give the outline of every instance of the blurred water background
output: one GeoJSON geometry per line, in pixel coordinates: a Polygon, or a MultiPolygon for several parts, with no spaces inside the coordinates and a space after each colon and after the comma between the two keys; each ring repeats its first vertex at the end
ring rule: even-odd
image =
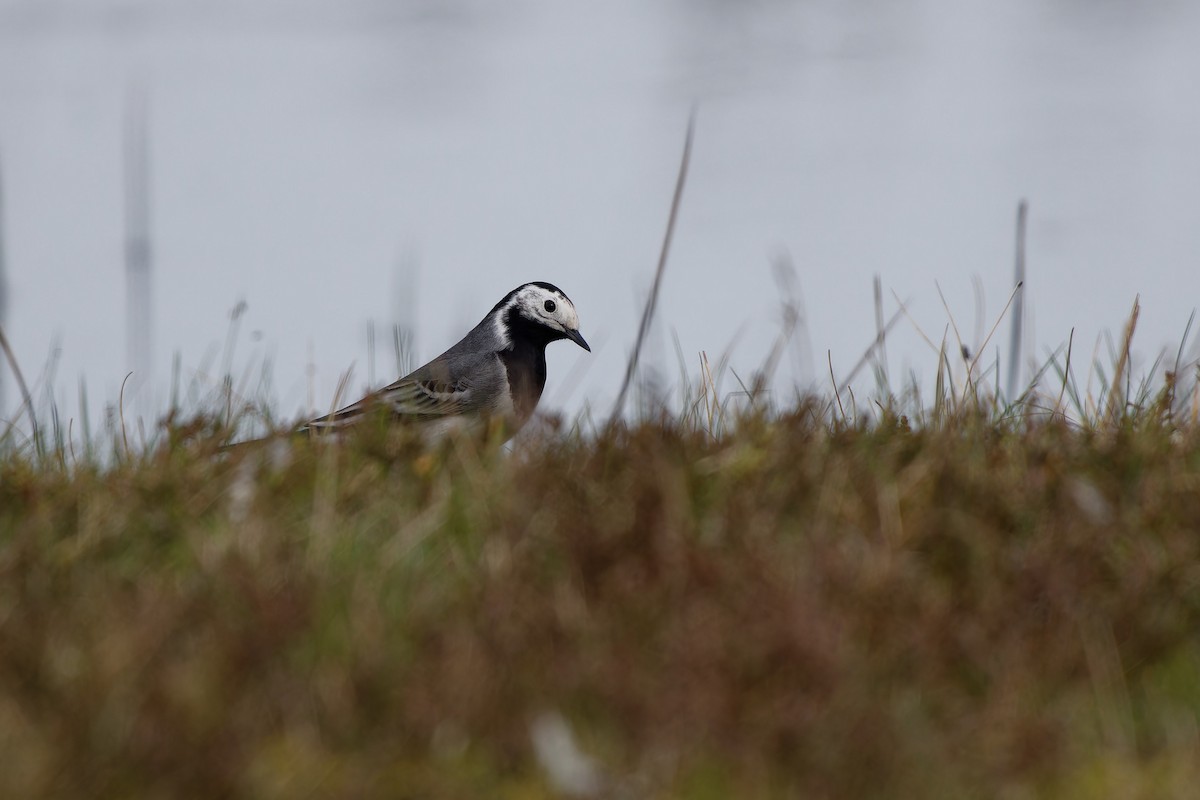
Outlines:
{"type": "MultiPolygon", "coordinates": [[[[242,306],[234,372],[269,358],[277,408],[284,417],[329,407],[340,375],[354,365],[349,393],[395,378],[391,325],[413,331],[416,359],[427,359],[451,344],[506,292],[526,280],[552,280],[575,299],[593,356],[565,344],[552,346],[545,408],[575,414],[590,403],[603,416],[615,395],[662,239],[689,108],[699,108],[695,150],[649,357],[667,384],[679,373],[673,336],[694,372],[698,351],[731,352],[733,368],[746,377],[763,362],[781,328],[781,300],[771,264],[786,257],[796,270],[807,330],[787,352],[772,388],[786,400],[796,386],[829,387],[827,356],[842,377],[876,334],[871,278],[880,275],[887,314],[902,297],[925,334],[940,341],[949,322],[934,282],[940,284],[965,340],[976,349],[1011,293],[1016,203],[1029,199],[1026,358],[1041,361],[1075,329],[1076,363],[1089,362],[1101,331],[1119,332],[1137,293],[1143,309],[1134,348],[1142,365],[1179,342],[1200,290],[1200,3],[1060,0],[677,0],[608,2],[420,0],[0,0],[0,161],[6,330],[30,382],[52,389],[64,418],[77,413],[78,382],[85,379],[93,411],[116,399],[125,373],[141,359],[147,416],[166,403],[175,358],[185,385],[217,388],[232,311],[242,306]],[[129,347],[126,258],[130,222],[145,229],[150,280],[146,343],[129,347]],[[129,165],[127,133],[143,119],[146,140],[144,171],[129,165]],[[148,188],[146,209],[130,208],[124,194],[131,174],[148,188]],[[370,324],[376,326],[374,361],[368,364],[370,324]]],[[[903,319],[888,339],[887,356],[896,389],[910,373],[931,383],[938,362],[911,322],[903,319]]],[[[4,418],[13,418],[19,401],[5,367],[4,418]]]]}

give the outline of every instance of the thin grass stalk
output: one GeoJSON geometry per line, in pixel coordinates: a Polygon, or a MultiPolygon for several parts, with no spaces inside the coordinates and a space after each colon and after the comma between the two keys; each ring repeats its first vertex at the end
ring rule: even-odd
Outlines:
{"type": "Polygon", "coordinates": [[[126,385],[132,375],[132,372],[128,372],[122,382],[118,402],[118,412],[120,424],[121,439],[123,447],[123,454],[127,459],[130,455],[129,443],[124,411],[125,405],[124,401],[126,385]]]}
{"type": "MultiPolygon", "coordinates": [[[[965,345],[959,330],[954,316],[950,309],[939,282],[935,281],[935,287],[948,318],[950,327],[953,331],[957,347],[957,351],[965,362],[971,358],[969,347],[965,345]]],[[[944,349],[944,340],[943,342],[943,351],[944,349]]]]}
{"type": "Polygon", "coordinates": [[[49,353],[41,375],[35,385],[40,383],[42,396],[42,407],[44,411],[48,408],[51,422],[48,432],[44,427],[41,432],[44,437],[48,435],[48,440],[38,444],[40,455],[46,455],[48,449],[52,449],[56,455],[60,452],[63,433],[60,424],[57,405],[54,394],[57,377],[57,370],[61,360],[62,351],[60,338],[56,335],[52,340],[49,353]]]}
{"type": "Polygon", "coordinates": [[[935,380],[934,415],[934,421],[942,420],[947,414],[948,397],[953,398],[954,394],[952,388],[947,392],[947,384],[952,382],[952,374],[946,349],[944,332],[942,345],[938,353],[938,368],[935,380]]]}
{"type": "Polygon", "coordinates": [[[834,394],[842,421],[846,422],[846,413],[841,400],[838,383],[833,370],[831,350],[827,350],[827,358],[831,383],[834,390],[834,394]]]}
{"type": "MultiPolygon", "coordinates": [[[[1073,339],[1075,330],[1073,327],[1070,332],[1065,359],[1065,365],[1062,371],[1062,384],[1054,408],[1054,413],[1061,413],[1061,408],[1064,395],[1067,391],[1071,376],[1071,361],[1073,349],[1073,339]]],[[[1078,400],[1073,391],[1073,400],[1078,410],[1078,400]]]]}
{"type": "Polygon", "coordinates": [[[1018,283],[1014,288],[1004,308],[982,343],[978,352],[975,356],[969,363],[967,373],[965,379],[967,386],[971,385],[973,371],[1003,318],[1013,303],[1014,299],[1022,288],[1022,284],[1018,283]]]}
{"type": "Polygon", "coordinates": [[[873,291],[874,311],[876,330],[875,359],[878,367],[877,378],[877,384],[882,395],[889,385],[886,350],[884,341],[886,333],[884,323],[882,296],[882,286],[880,274],[876,273],[873,277],[873,291]]]}
{"type": "MultiPolygon", "coordinates": [[[[751,403],[757,402],[758,396],[766,390],[772,379],[785,350],[792,339],[798,320],[798,314],[794,306],[784,301],[783,308],[783,327],[757,376],[754,381],[749,393],[751,403]]],[[[728,357],[728,348],[725,355],[722,359],[722,373],[724,364],[728,357]]]]}
{"type": "Polygon", "coordinates": [[[50,407],[52,439],[53,445],[53,453],[61,468],[65,471],[67,467],[66,454],[67,436],[66,431],[62,425],[60,416],[57,405],[52,403],[50,407]]]}
{"type": "Polygon", "coordinates": [[[1102,335],[1098,335],[1094,346],[1088,370],[1088,375],[1083,394],[1081,396],[1085,404],[1086,413],[1082,415],[1094,422],[1098,421],[1101,411],[1095,400],[1096,395],[1092,389],[1094,380],[1099,384],[1100,395],[1106,395],[1108,391],[1108,381],[1102,365],[1099,359],[1100,347],[1104,340],[1102,335]]]}
{"type": "Polygon", "coordinates": [[[1173,391],[1177,385],[1185,348],[1196,317],[1196,311],[1194,308],[1189,317],[1174,360],[1172,371],[1174,378],[1172,385],[1173,391]]]}
{"type": "Polygon", "coordinates": [[[708,434],[713,435],[713,421],[717,399],[712,396],[715,389],[711,370],[706,352],[701,350],[700,355],[701,385],[704,402],[708,434]]]}
{"type": "Polygon", "coordinates": [[[1128,396],[1128,385],[1122,387],[1123,377],[1129,366],[1131,345],[1140,312],[1140,295],[1135,298],[1132,311],[1125,327],[1122,345],[1116,364],[1109,394],[1107,416],[1112,423],[1118,423],[1124,412],[1125,402],[1128,396]]]}
{"type": "Polygon", "coordinates": [[[614,424],[623,411],[626,397],[639,363],[641,351],[652,321],[656,307],[684,188],[689,167],[695,126],[696,114],[694,108],[688,122],[681,162],[669,215],[667,226],[653,283],[643,313],[634,347],[615,403],[609,419],[609,425],[614,424]]]}
{"type": "Polygon", "coordinates": [[[671,332],[672,342],[676,356],[676,362],[679,370],[680,406],[685,417],[692,402],[692,387],[682,346],[677,330],[673,326],[671,332]]]}
{"type": "Polygon", "coordinates": [[[35,441],[39,438],[38,426],[32,398],[12,349],[1,325],[0,327],[0,347],[3,351],[7,359],[22,396],[24,408],[30,419],[32,434],[35,441]]]}
{"type": "Polygon", "coordinates": [[[244,301],[239,301],[230,312],[230,323],[225,340],[221,368],[221,376],[225,405],[225,423],[227,427],[231,427],[233,422],[232,409],[233,405],[234,387],[232,371],[236,346],[240,331],[241,321],[248,307],[244,301]]]}
{"type": "Polygon", "coordinates": [[[841,383],[841,389],[848,389],[850,384],[861,370],[865,366],[872,360],[872,356],[878,346],[889,333],[902,316],[906,315],[906,311],[902,307],[894,313],[882,330],[882,336],[878,335],[872,343],[864,352],[848,375],[841,383]]]}
{"type": "Polygon", "coordinates": [[[79,412],[84,456],[89,466],[93,461],[93,449],[90,422],[90,417],[85,380],[81,377],[79,383],[79,412]]]}

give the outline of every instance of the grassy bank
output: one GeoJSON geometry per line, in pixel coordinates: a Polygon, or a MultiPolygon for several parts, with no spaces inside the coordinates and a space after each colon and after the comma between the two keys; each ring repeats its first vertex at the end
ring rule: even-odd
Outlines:
{"type": "Polygon", "coordinates": [[[720,438],[676,423],[649,423],[588,437],[553,437],[505,453],[463,441],[426,454],[397,439],[299,446],[284,460],[256,450],[214,459],[218,437],[199,426],[143,456],[119,457],[102,467],[10,451],[0,463],[0,792],[10,797],[550,797],[573,791],[613,797],[1183,797],[1200,780],[1200,437],[1150,408],[1109,426],[993,419],[969,414],[911,427],[902,419],[854,426],[803,404],[785,414],[731,423],[720,438]]]}

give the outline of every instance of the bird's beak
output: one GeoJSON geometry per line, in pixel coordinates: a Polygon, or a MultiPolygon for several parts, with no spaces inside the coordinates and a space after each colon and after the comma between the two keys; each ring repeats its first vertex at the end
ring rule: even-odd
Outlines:
{"type": "Polygon", "coordinates": [[[566,337],[587,351],[591,353],[591,348],[577,329],[565,329],[564,332],[566,337]]]}

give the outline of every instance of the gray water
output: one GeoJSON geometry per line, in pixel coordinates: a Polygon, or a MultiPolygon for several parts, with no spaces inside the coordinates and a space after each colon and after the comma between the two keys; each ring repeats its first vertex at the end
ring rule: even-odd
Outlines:
{"type": "MultiPolygon", "coordinates": [[[[964,340],[976,349],[1011,293],[1015,210],[1020,197],[1030,201],[1027,357],[1041,359],[1075,330],[1076,364],[1089,362],[1101,331],[1118,331],[1138,294],[1143,308],[1135,346],[1141,365],[1178,343],[1200,292],[1200,6],[1186,2],[718,0],[683,2],[373,2],[0,0],[0,161],[4,178],[9,337],[31,381],[57,346],[56,393],[68,417],[82,376],[93,404],[115,401],[127,369],[122,178],[123,120],[132,95],[148,99],[153,258],[151,392],[162,403],[177,354],[185,383],[215,387],[232,308],[246,303],[234,366],[272,358],[277,408],[285,416],[328,407],[340,376],[353,365],[351,392],[395,377],[386,328],[397,321],[415,330],[418,359],[437,355],[510,289],[527,280],[550,280],[572,295],[595,354],[554,344],[544,408],[575,414],[586,402],[605,414],[616,391],[660,247],[690,107],[699,108],[696,144],[649,359],[668,377],[678,372],[674,334],[693,373],[701,349],[714,358],[732,346],[732,365],[745,377],[762,363],[780,329],[781,301],[770,263],[787,253],[798,275],[807,332],[787,353],[773,388],[828,387],[827,356],[844,377],[875,335],[871,277],[881,275],[888,315],[901,297],[912,312],[887,340],[890,371],[932,382],[938,361],[921,336],[954,342],[939,284],[964,340]],[[373,375],[368,374],[367,324],[380,328],[373,375]]],[[[1007,327],[987,348],[1008,348],[1007,327]]],[[[4,416],[18,405],[10,389],[4,416]]]]}

